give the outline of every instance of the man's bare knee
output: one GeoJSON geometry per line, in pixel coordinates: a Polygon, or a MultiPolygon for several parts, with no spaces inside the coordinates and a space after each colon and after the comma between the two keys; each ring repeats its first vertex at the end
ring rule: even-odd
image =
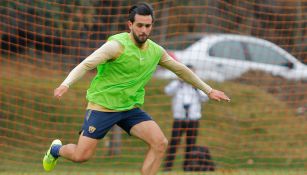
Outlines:
{"type": "Polygon", "coordinates": [[[162,151],[165,152],[167,148],[168,144],[168,142],[167,138],[164,138],[162,141],[161,146],[162,144],[161,148],[162,146],[162,151]]]}
{"type": "Polygon", "coordinates": [[[168,142],[167,138],[164,137],[158,140],[154,143],[151,145],[151,148],[155,150],[155,152],[163,154],[166,150],[167,148],[168,142]]]}
{"type": "Polygon", "coordinates": [[[85,162],[89,160],[91,156],[76,155],[74,155],[72,159],[73,162],[77,163],[81,163],[85,162]]]}
{"type": "Polygon", "coordinates": [[[79,163],[85,162],[87,161],[94,155],[98,141],[99,140],[94,139],[84,136],[80,136],[79,140],[77,145],[74,145],[72,153],[71,154],[70,160],[74,162],[79,163]]]}
{"type": "Polygon", "coordinates": [[[82,152],[84,151],[79,151],[81,152],[75,152],[74,157],[73,155],[73,160],[71,161],[78,163],[82,163],[87,161],[92,157],[92,153],[88,151],[82,152]]]}

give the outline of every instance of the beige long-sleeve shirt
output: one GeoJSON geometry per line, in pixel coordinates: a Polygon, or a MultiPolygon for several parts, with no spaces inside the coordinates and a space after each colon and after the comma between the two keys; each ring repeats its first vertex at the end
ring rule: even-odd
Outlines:
{"type": "MultiPolygon", "coordinates": [[[[120,43],[114,40],[107,42],[90,55],[72,70],[66,78],[61,85],[69,87],[78,80],[88,71],[97,67],[97,65],[105,63],[108,61],[113,60],[120,56],[124,51],[124,47],[120,43]]],[[[188,68],[180,62],[176,61],[170,57],[164,49],[162,57],[160,60],[159,65],[175,73],[175,74],[186,82],[208,94],[211,92],[212,88],[201,80],[201,79],[188,68]]],[[[87,108],[89,109],[108,112],[114,112],[114,110],[110,110],[102,106],[89,102],[87,108]]],[[[145,46],[141,49],[146,49],[146,44],[145,46]]]]}

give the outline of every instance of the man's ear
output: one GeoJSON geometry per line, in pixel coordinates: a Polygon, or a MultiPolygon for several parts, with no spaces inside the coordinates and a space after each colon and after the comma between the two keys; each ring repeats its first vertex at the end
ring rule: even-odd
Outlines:
{"type": "Polygon", "coordinates": [[[128,26],[131,31],[132,29],[132,25],[134,24],[130,21],[128,21],[128,26]]]}

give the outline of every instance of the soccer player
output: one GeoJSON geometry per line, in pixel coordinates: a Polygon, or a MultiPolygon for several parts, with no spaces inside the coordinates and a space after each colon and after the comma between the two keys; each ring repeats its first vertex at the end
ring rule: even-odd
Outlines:
{"type": "Polygon", "coordinates": [[[163,48],[148,38],[151,32],[154,21],[154,13],[152,7],[146,3],[140,3],[130,7],[128,25],[131,33],[119,33],[108,38],[107,42],[89,56],[72,70],[60,86],[54,90],[54,96],[59,99],[68,91],[69,87],[84,75],[87,71],[97,67],[97,74],[92,81],[87,93],[88,104],[87,109],[79,139],[77,144],[70,144],[62,145],[61,141],[57,139],[52,142],[50,147],[43,158],[43,166],[46,171],[50,171],[54,168],[59,157],[65,158],[74,162],[84,162],[91,158],[95,151],[99,140],[103,138],[113,125],[117,124],[130,135],[134,136],[144,141],[148,144],[148,151],[141,169],[141,175],[152,175],[157,173],[167,147],[168,142],[165,136],[155,121],[146,113],[140,109],[144,102],[144,98],[145,92],[144,87],[151,78],[157,66],[160,65],[174,72],[182,79],[208,94],[209,98],[220,101],[221,100],[229,101],[229,99],[223,92],[213,89],[202,81],[189,69],[184,65],[172,59],[163,48]]]}

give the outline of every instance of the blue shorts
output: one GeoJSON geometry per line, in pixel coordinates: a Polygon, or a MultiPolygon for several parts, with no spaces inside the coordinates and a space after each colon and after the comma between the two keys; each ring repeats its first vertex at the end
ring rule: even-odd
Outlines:
{"type": "Polygon", "coordinates": [[[87,110],[86,113],[83,124],[82,129],[83,130],[79,132],[84,136],[85,136],[96,139],[102,139],[112,127],[116,124],[124,130],[130,135],[130,131],[133,126],[141,122],[151,120],[153,119],[146,113],[140,109],[139,108],[135,108],[130,110],[121,112],[104,112],[93,110],[87,110]]]}

